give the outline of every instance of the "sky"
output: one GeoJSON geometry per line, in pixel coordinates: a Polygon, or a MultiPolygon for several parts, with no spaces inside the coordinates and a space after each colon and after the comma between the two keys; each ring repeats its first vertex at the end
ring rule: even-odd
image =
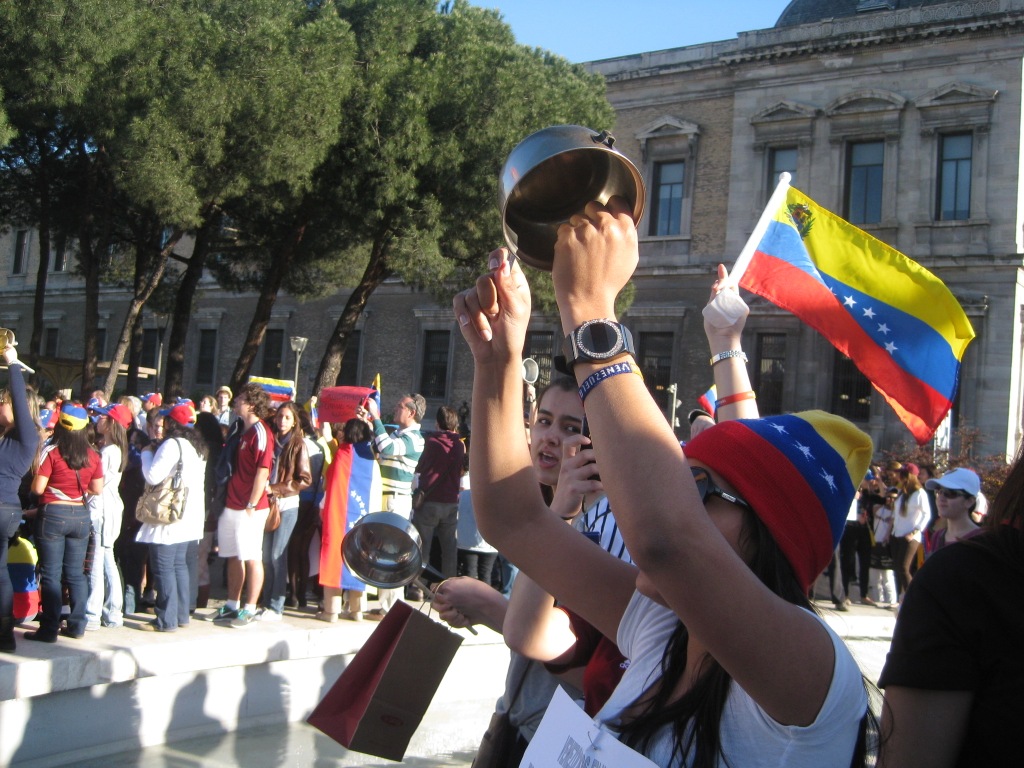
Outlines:
{"type": "Polygon", "coordinates": [[[788,0],[715,0],[700,2],[687,0],[470,0],[473,5],[498,9],[512,28],[519,43],[544,48],[575,62],[580,62],[735,38],[739,32],[772,27],[788,4],[788,0]]]}

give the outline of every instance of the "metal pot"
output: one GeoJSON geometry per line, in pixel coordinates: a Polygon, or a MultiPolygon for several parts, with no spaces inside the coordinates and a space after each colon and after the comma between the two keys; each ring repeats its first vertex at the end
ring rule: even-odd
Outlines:
{"type": "Polygon", "coordinates": [[[350,570],[363,582],[379,588],[397,588],[411,583],[419,577],[424,568],[420,535],[411,521],[394,512],[377,512],[364,515],[345,535],[342,548],[343,558],[350,570]]]}
{"type": "Polygon", "coordinates": [[[613,147],[615,139],[606,131],[598,132],[582,126],[560,125],[546,128],[528,136],[513,149],[505,162],[499,182],[499,199],[504,237],[512,252],[525,263],[542,270],[551,271],[558,227],[594,200],[604,204],[613,196],[618,195],[626,199],[631,208],[634,221],[639,223],[645,207],[645,187],[641,174],[632,162],[613,147]]]}

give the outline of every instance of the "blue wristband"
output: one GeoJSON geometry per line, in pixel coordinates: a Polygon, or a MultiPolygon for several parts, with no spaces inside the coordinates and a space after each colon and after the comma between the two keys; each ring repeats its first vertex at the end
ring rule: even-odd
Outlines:
{"type": "Polygon", "coordinates": [[[598,370],[591,374],[580,386],[578,390],[581,401],[584,401],[590,392],[600,383],[606,379],[616,375],[628,373],[635,373],[643,378],[639,369],[634,368],[631,362],[627,361],[625,362],[612,364],[598,370]]]}

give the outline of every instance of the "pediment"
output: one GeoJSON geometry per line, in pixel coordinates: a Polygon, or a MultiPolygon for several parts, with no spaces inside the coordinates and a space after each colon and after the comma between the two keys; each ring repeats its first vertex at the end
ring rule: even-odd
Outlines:
{"type": "Polygon", "coordinates": [[[750,122],[755,125],[763,123],[796,120],[808,120],[814,118],[818,112],[816,108],[790,101],[781,101],[752,116],[750,122]]]}
{"type": "Polygon", "coordinates": [[[998,94],[998,90],[984,88],[964,83],[952,82],[926,92],[917,98],[915,104],[920,109],[926,109],[932,107],[958,106],[966,104],[987,103],[994,103],[998,94]]]}
{"type": "Polygon", "coordinates": [[[637,132],[636,138],[642,143],[655,138],[681,136],[695,136],[700,134],[700,129],[698,125],[689,121],[668,115],[664,115],[648,123],[637,132]]]}
{"type": "Polygon", "coordinates": [[[832,102],[826,109],[826,114],[831,117],[854,114],[873,113],[888,111],[901,111],[907,103],[907,99],[895,93],[874,89],[862,89],[845,95],[832,102]]]}

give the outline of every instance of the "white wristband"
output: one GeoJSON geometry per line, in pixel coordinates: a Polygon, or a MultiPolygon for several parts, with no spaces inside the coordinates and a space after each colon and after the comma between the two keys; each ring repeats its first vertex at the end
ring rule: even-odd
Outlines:
{"type": "Polygon", "coordinates": [[[740,358],[745,365],[749,361],[745,353],[741,350],[727,350],[713,355],[710,359],[710,363],[713,367],[717,363],[730,358],[740,358]]]}

